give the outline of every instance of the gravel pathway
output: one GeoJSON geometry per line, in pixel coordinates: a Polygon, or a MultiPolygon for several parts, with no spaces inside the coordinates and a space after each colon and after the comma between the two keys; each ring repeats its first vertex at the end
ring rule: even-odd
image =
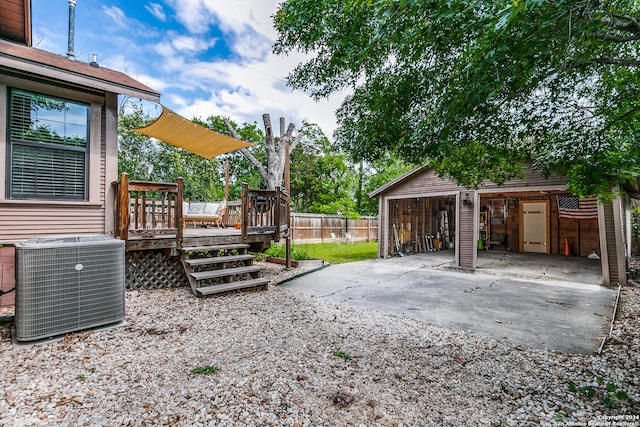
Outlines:
{"type": "MultiPolygon", "coordinates": [[[[214,426],[478,426],[583,425],[597,421],[611,421],[618,425],[640,426],[640,287],[624,287],[614,331],[601,356],[575,356],[520,347],[505,341],[486,338],[467,332],[449,330],[417,321],[308,297],[271,285],[267,291],[239,293],[200,299],[184,288],[149,291],[126,292],[126,326],[104,331],[72,334],[55,343],[20,348],[12,346],[8,324],[0,328],[0,426],[108,426],[131,425],[214,426]],[[217,367],[217,372],[193,373],[194,368],[217,367]]],[[[274,279],[301,272],[273,269],[265,274],[274,279]]]]}

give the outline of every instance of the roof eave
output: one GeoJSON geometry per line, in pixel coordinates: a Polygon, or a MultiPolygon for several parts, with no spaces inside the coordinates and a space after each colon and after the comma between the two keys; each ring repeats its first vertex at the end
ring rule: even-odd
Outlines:
{"type": "MultiPolygon", "coordinates": [[[[119,82],[112,81],[71,70],[61,68],[30,59],[12,55],[0,51],[0,67],[4,67],[25,73],[43,76],[52,79],[77,85],[135,97],[159,103],[161,94],[127,76],[126,80],[136,83],[136,87],[119,82]]],[[[126,76],[120,72],[119,75],[126,76]]]]}
{"type": "Polygon", "coordinates": [[[395,179],[376,189],[369,193],[369,197],[373,198],[378,196],[382,193],[390,189],[399,184],[405,180],[420,172],[430,168],[427,166],[423,166],[411,170],[407,172],[395,179]]]}

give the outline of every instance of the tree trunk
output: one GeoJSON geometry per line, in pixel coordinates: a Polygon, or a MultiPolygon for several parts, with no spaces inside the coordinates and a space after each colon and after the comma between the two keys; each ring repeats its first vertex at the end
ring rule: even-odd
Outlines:
{"type": "MultiPolygon", "coordinates": [[[[269,114],[263,114],[263,121],[265,129],[265,149],[267,156],[267,166],[263,165],[246,147],[239,150],[243,155],[253,166],[257,168],[268,190],[274,190],[278,187],[283,187],[283,183],[285,166],[285,157],[286,141],[289,141],[289,150],[293,151],[298,142],[298,138],[292,136],[296,126],[291,122],[285,132],[285,118],[280,118],[280,137],[276,138],[273,133],[271,122],[269,114]]],[[[225,123],[232,136],[238,139],[242,139],[233,127],[228,119],[225,119],[225,123]]]]}

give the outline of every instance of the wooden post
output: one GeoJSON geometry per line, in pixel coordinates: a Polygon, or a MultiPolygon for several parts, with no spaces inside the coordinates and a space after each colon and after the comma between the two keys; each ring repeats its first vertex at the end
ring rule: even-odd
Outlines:
{"type": "Polygon", "coordinates": [[[139,229],[140,221],[140,208],[139,191],[135,191],[134,201],[133,208],[134,230],[138,230],[139,229]]]}
{"type": "MultiPolygon", "coordinates": [[[[225,159],[225,192],[224,197],[225,203],[227,203],[228,205],[229,195],[229,161],[225,159]]],[[[228,222],[228,208],[224,211],[224,215],[222,219],[223,220],[223,224],[227,224],[228,222]]]]}
{"type": "Polygon", "coordinates": [[[557,223],[557,254],[562,254],[561,237],[560,219],[559,212],[559,208],[557,200],[558,200],[556,196],[556,205],[555,216],[557,223]]]}
{"type": "Polygon", "coordinates": [[[241,239],[243,243],[247,243],[248,230],[247,230],[249,222],[248,195],[248,185],[245,181],[242,185],[241,204],[241,239]]]}
{"type": "Polygon", "coordinates": [[[226,201],[228,201],[229,193],[229,162],[227,159],[225,162],[225,190],[224,197],[226,201]]]}
{"type": "MultiPolygon", "coordinates": [[[[635,233],[632,240],[636,243],[637,246],[639,238],[640,232],[639,227],[636,227],[634,231],[635,231],[635,233]]],[[[640,224],[640,211],[635,210],[636,222],[636,224],[640,224]]]]}
{"type": "Polygon", "coordinates": [[[286,221],[287,225],[286,242],[286,253],[287,257],[286,262],[287,260],[286,267],[291,269],[291,258],[290,256],[292,232],[291,227],[291,219],[290,212],[291,214],[290,203],[290,197],[287,193],[287,201],[285,209],[286,209],[286,221]]]}
{"type": "Polygon", "coordinates": [[[275,218],[273,220],[275,227],[275,231],[274,240],[279,241],[280,237],[281,218],[280,215],[281,193],[281,189],[279,186],[275,188],[275,205],[274,214],[275,218]]]}
{"type": "Polygon", "coordinates": [[[433,233],[433,212],[431,200],[430,198],[429,201],[428,212],[426,213],[429,217],[429,225],[427,235],[432,235],[433,233]]]}
{"type": "Polygon", "coordinates": [[[128,233],[130,217],[129,214],[129,194],[128,173],[122,173],[121,175],[119,187],[118,202],[120,209],[118,216],[118,237],[126,243],[128,240],[128,233]]]}
{"type": "Polygon", "coordinates": [[[179,177],[178,176],[177,180],[177,192],[174,203],[175,203],[175,214],[176,218],[175,221],[177,229],[176,236],[176,240],[177,248],[181,249],[183,245],[184,228],[183,213],[182,211],[183,207],[183,178],[179,177]]]}
{"type": "Polygon", "coordinates": [[[291,192],[290,191],[290,158],[289,145],[289,141],[288,137],[285,141],[285,190],[287,195],[290,196],[291,192]]]}
{"type": "Polygon", "coordinates": [[[141,207],[142,205],[141,216],[141,227],[142,229],[146,229],[148,228],[147,219],[148,214],[147,209],[147,199],[146,197],[147,193],[145,190],[142,194],[141,207]]]}
{"type": "Polygon", "coordinates": [[[581,221],[577,219],[577,254],[576,254],[579,258],[581,255],[581,221]]]}
{"type": "MultiPolygon", "coordinates": [[[[289,138],[285,138],[285,189],[288,200],[286,207],[287,211],[285,214],[287,220],[286,247],[286,268],[291,268],[291,259],[290,255],[291,245],[291,232],[290,209],[291,196],[290,187],[290,143],[289,138]]],[[[284,130],[284,121],[281,124],[281,131],[284,130]]]]}

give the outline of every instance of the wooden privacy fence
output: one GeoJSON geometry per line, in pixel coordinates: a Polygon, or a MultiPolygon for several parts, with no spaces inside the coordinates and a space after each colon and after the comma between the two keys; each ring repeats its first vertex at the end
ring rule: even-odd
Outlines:
{"type": "Polygon", "coordinates": [[[348,240],[355,241],[368,241],[377,240],[378,224],[378,217],[362,217],[357,219],[353,219],[340,215],[327,215],[308,213],[291,213],[290,215],[290,225],[291,239],[293,243],[317,243],[337,241],[344,242],[348,240]]]}

